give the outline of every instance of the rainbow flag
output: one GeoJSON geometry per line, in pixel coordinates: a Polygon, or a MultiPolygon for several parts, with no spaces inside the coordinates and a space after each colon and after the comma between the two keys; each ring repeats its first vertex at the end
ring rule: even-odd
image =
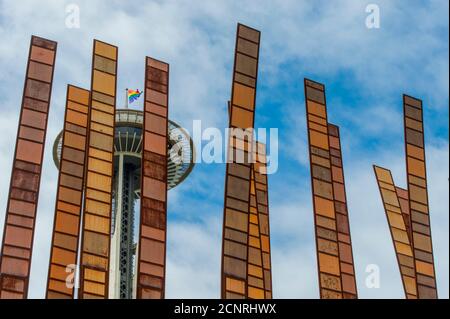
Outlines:
{"type": "Polygon", "coordinates": [[[141,96],[142,92],[143,91],[135,90],[128,89],[128,99],[129,103],[133,103],[135,101],[141,96]]]}

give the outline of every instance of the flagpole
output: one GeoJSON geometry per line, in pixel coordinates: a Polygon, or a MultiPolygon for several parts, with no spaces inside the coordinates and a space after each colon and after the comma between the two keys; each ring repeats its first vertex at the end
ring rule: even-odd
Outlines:
{"type": "Polygon", "coordinates": [[[128,109],[128,95],[127,97],[128,93],[128,88],[126,88],[125,91],[126,91],[125,96],[125,109],[128,109]]]}

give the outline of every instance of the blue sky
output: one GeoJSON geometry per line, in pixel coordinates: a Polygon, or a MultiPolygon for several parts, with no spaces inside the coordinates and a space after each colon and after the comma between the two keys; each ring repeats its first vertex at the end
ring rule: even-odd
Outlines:
{"type": "MultiPolygon", "coordinates": [[[[449,297],[449,211],[448,182],[449,146],[448,142],[449,90],[448,0],[420,1],[360,1],[352,0],[330,1],[182,1],[134,1],[132,6],[122,1],[24,1],[0,0],[0,35],[4,43],[0,47],[0,125],[5,128],[0,140],[0,165],[8,169],[0,183],[0,228],[3,224],[16,129],[30,35],[34,34],[56,40],[59,44],[40,198],[30,292],[31,297],[42,298],[45,287],[57,173],[51,159],[51,145],[62,126],[65,87],[68,83],[89,88],[92,38],[96,38],[119,46],[119,104],[123,101],[122,88],[142,88],[144,57],[148,55],[171,63],[170,118],[189,129],[193,120],[201,120],[204,127],[214,126],[223,129],[227,124],[226,102],[230,99],[230,94],[236,23],[241,22],[262,31],[257,100],[256,127],[279,128],[279,171],[269,177],[269,192],[273,256],[274,296],[281,298],[319,298],[314,244],[303,86],[303,77],[325,83],[330,121],[341,127],[343,151],[358,286],[361,298],[403,298],[403,293],[398,268],[372,169],[374,163],[391,168],[397,185],[406,186],[403,145],[402,94],[406,93],[423,99],[425,110],[426,142],[432,228],[440,297],[449,297]],[[367,29],[365,8],[370,2],[380,6],[381,29],[367,29]],[[67,29],[65,6],[72,3],[80,7],[80,29],[67,29]],[[380,268],[380,288],[371,290],[365,286],[366,267],[372,263],[380,268]]],[[[175,298],[219,298],[221,230],[225,165],[198,164],[188,180],[169,193],[169,235],[167,281],[167,296],[175,298]]]]}

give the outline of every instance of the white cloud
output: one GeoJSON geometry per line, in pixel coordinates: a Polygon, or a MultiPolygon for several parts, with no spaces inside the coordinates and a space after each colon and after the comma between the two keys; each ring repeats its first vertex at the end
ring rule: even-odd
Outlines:
{"type": "Polygon", "coordinates": [[[168,246],[167,279],[167,297],[188,299],[197,298],[220,298],[220,264],[221,260],[220,251],[215,247],[221,247],[221,231],[222,233],[221,219],[214,215],[214,218],[206,218],[202,223],[174,222],[169,225],[168,234],[170,234],[168,246]]]}
{"type": "MultiPolygon", "coordinates": [[[[377,1],[381,8],[381,30],[365,29],[365,2],[355,1],[259,1],[257,6],[254,1],[134,1],[132,6],[122,1],[75,1],[80,7],[82,29],[65,29],[65,2],[53,0],[0,1],[0,36],[6,45],[0,46],[0,124],[4,130],[0,140],[0,166],[10,170],[17,124],[18,111],[30,35],[34,34],[56,40],[59,44],[37,223],[36,248],[33,260],[30,297],[42,297],[45,287],[57,172],[52,162],[51,145],[61,127],[66,83],[89,87],[92,39],[96,38],[119,45],[119,105],[123,97],[122,89],[129,87],[142,88],[144,56],[149,55],[166,60],[171,64],[171,118],[189,128],[192,119],[202,119],[204,126],[225,126],[227,122],[226,103],[230,95],[230,83],[236,22],[240,21],[262,30],[258,110],[267,110],[274,101],[283,107],[285,120],[294,120],[290,131],[279,131],[292,139],[280,143],[281,149],[292,144],[294,149],[283,151],[287,162],[291,156],[301,163],[298,173],[301,180],[297,182],[292,162],[288,168],[280,161],[280,173],[272,176],[270,182],[273,244],[274,296],[292,298],[318,298],[310,200],[309,178],[305,169],[307,165],[304,111],[297,115],[298,108],[304,109],[302,89],[285,96],[285,87],[298,87],[303,77],[313,77],[332,86],[337,82],[347,91],[356,90],[367,98],[359,109],[360,121],[350,112],[344,112],[346,101],[336,99],[334,118],[350,126],[342,129],[351,222],[361,297],[402,297],[399,275],[371,167],[372,162],[391,167],[399,184],[405,179],[402,154],[383,153],[380,145],[375,145],[371,152],[361,146],[363,141],[388,132],[386,139],[401,137],[401,126],[396,127],[397,112],[393,119],[385,114],[393,114],[391,103],[403,92],[423,97],[434,113],[437,122],[448,116],[448,42],[442,40],[448,33],[448,2],[444,0],[418,5],[409,1],[377,1]],[[365,265],[375,262],[381,266],[382,286],[377,291],[363,288],[365,265]],[[360,125],[370,119],[370,126],[360,125]],[[345,73],[349,78],[339,78],[345,73]]],[[[223,166],[210,169],[198,166],[189,180],[170,193],[175,217],[169,228],[170,233],[168,259],[168,297],[215,297],[219,296],[221,208],[223,195],[223,166]]],[[[430,126],[428,157],[431,214],[440,296],[448,298],[448,139],[438,146],[435,140],[437,133],[430,126]]],[[[9,176],[0,180],[0,227],[3,226],[9,176]]],[[[271,116],[258,117],[268,122],[271,116]]],[[[441,125],[448,131],[448,122],[441,125]]]]}

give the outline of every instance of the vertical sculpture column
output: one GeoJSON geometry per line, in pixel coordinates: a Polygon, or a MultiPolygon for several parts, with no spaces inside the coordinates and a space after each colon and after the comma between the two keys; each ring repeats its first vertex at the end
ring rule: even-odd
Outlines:
{"type": "Polygon", "coordinates": [[[305,94],[309,147],[311,170],[311,178],[317,253],[318,263],[320,294],[321,298],[339,299],[343,297],[342,292],[342,287],[340,259],[338,240],[337,219],[335,207],[331,165],[329,136],[328,127],[325,92],[324,85],[305,79],[305,94]]]}
{"type": "Polygon", "coordinates": [[[437,292],[431,234],[428,199],[425,157],[425,150],[422,101],[404,94],[403,99],[407,180],[407,189],[396,187],[389,170],[376,166],[374,168],[392,236],[397,257],[406,297],[410,299],[434,299],[438,297],[437,292]]]}
{"type": "Polygon", "coordinates": [[[262,245],[259,216],[258,211],[258,205],[256,197],[255,172],[252,165],[250,185],[250,200],[249,217],[248,221],[249,225],[249,232],[247,252],[248,253],[247,268],[248,298],[251,299],[265,299],[264,278],[262,252],[262,245]]]}
{"type": "Polygon", "coordinates": [[[86,142],[88,123],[90,94],[88,90],[68,85],[67,90],[66,108],[63,132],[61,153],[53,229],[46,297],[50,299],[74,298],[74,284],[78,278],[74,278],[77,261],[79,240],[82,200],[83,192],[85,165],[86,142]]]}
{"type": "Polygon", "coordinates": [[[417,299],[417,291],[413,252],[404,217],[399,199],[393,179],[390,171],[380,167],[374,166],[375,173],[383,203],[393,242],[402,279],[405,294],[408,299],[417,299]]]}
{"type": "Polygon", "coordinates": [[[84,196],[84,205],[80,264],[80,281],[79,298],[108,298],[109,280],[110,244],[111,223],[113,156],[116,92],[116,83],[118,48],[114,46],[94,39],[93,60],[91,86],[90,109],[88,141],[88,148],[86,156],[86,186],[84,196]]]}
{"type": "Polygon", "coordinates": [[[260,38],[260,32],[246,26],[238,24],[237,28],[236,47],[233,72],[232,94],[230,105],[230,128],[235,129],[239,136],[231,133],[229,138],[225,187],[223,231],[221,293],[222,299],[244,298],[261,296],[259,291],[252,292],[248,285],[248,275],[256,275],[255,278],[262,278],[257,270],[248,266],[248,257],[249,241],[253,239],[249,238],[250,196],[252,165],[249,160],[252,156],[254,118],[260,38]]]}
{"type": "Polygon", "coordinates": [[[33,241],[38,201],[43,158],[54,69],[57,46],[56,42],[34,36],[32,36],[31,41],[19,122],[7,207],[3,239],[0,257],[0,299],[7,298],[26,298],[28,293],[29,278],[33,247],[33,241]]]}
{"type": "Polygon", "coordinates": [[[425,150],[422,101],[404,94],[403,99],[404,116],[405,138],[405,145],[408,193],[411,222],[412,243],[414,252],[418,298],[423,299],[433,299],[438,297],[436,283],[434,262],[431,233],[428,198],[427,182],[425,158],[425,150]]]}
{"type": "Polygon", "coordinates": [[[268,181],[267,168],[266,145],[256,141],[256,160],[253,166],[253,170],[255,186],[257,214],[260,237],[262,257],[263,279],[263,286],[265,293],[265,299],[272,299],[272,278],[271,255],[270,236],[269,213],[268,181]]]}
{"type": "Polygon", "coordinates": [[[344,299],[357,299],[357,291],[355,271],[353,255],[347,201],[343,164],[340,137],[339,127],[332,124],[328,124],[329,142],[330,146],[331,166],[336,218],[337,233],[339,249],[339,255],[341,271],[342,290],[344,299]]]}
{"type": "Polygon", "coordinates": [[[161,299],[165,297],[166,248],[167,228],[167,170],[168,128],[169,64],[147,57],[146,62],[145,91],[144,123],[141,180],[141,209],[138,251],[137,290],[137,298],[148,299],[161,299]]]}

